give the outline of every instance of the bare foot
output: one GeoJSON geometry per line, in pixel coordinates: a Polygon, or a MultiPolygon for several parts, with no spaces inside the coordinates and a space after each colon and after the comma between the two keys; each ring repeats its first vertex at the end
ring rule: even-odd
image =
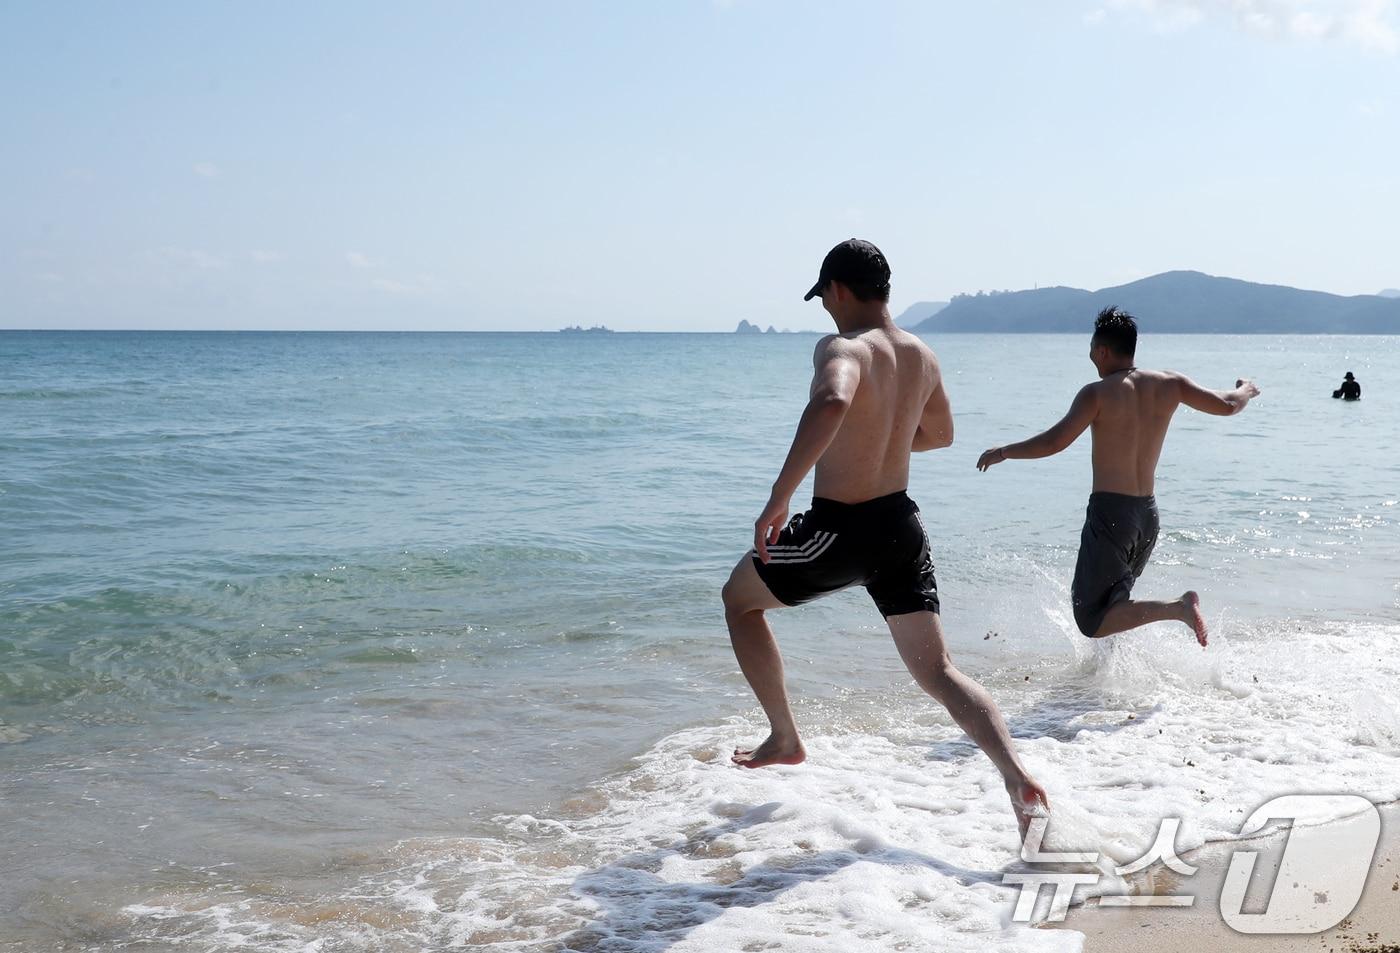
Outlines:
{"type": "Polygon", "coordinates": [[[1200,608],[1200,600],[1198,594],[1194,591],[1188,591],[1182,595],[1180,601],[1183,607],[1184,614],[1182,620],[1194,630],[1197,640],[1202,647],[1207,646],[1208,634],[1206,623],[1200,608]]]}
{"type": "Polygon", "coordinates": [[[749,768],[756,768],[774,764],[796,765],[805,761],[806,753],[799,739],[795,739],[791,742],[780,741],[771,735],[762,743],[752,750],[740,750],[736,749],[731,759],[736,764],[749,768]]]}
{"type": "Polygon", "coordinates": [[[1007,782],[1006,787],[1017,821],[1022,843],[1024,844],[1029,822],[1033,817],[1048,817],[1050,809],[1048,796],[1044,788],[1038,783],[1028,778],[1021,782],[1007,782]]]}

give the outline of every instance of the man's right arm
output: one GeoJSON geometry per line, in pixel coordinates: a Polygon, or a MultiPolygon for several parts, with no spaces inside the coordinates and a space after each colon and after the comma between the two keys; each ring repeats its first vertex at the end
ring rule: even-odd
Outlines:
{"type": "Polygon", "coordinates": [[[1246,379],[1237,380],[1236,389],[1229,391],[1215,391],[1200,386],[1185,375],[1175,375],[1179,390],[1179,398],[1181,402],[1194,409],[1205,413],[1220,416],[1228,416],[1242,412],[1253,397],[1258,396],[1260,390],[1253,382],[1246,379]]]}
{"type": "Polygon", "coordinates": [[[814,375],[808,404],[801,417],[789,451],[766,505],[755,523],[755,549],[763,562],[769,562],[766,546],[775,543],[786,520],[791,497],[808,473],[817,463],[838,432],[858,388],[861,368],[846,342],[836,335],[829,335],[819,342],[814,352],[814,375]]]}
{"type": "Polygon", "coordinates": [[[985,472],[991,466],[1009,459],[1037,459],[1056,454],[1070,446],[1096,418],[1098,411],[1098,395],[1094,384],[1084,386],[1077,394],[1065,416],[1047,431],[1021,442],[991,449],[983,452],[976,465],[978,469],[985,472]]]}

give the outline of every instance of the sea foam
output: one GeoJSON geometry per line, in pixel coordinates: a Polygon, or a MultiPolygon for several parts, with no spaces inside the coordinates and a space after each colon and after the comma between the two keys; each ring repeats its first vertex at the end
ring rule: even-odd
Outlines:
{"type": "MultiPolygon", "coordinates": [[[[880,732],[831,730],[807,738],[807,763],[746,771],[727,762],[730,749],[763,735],[761,719],[736,717],[670,734],[620,773],[546,816],[501,815],[493,837],[405,841],[342,897],[358,914],[312,924],[245,897],[232,904],[209,898],[127,908],[137,933],[225,945],[234,933],[280,949],[418,948],[422,943],[504,951],[921,950],[1077,951],[1081,935],[1011,921],[1018,888],[1003,884],[1004,874],[1026,870],[1006,794],[992,766],[953,726],[893,722],[880,732]]],[[[1400,741],[1394,717],[1373,699],[1390,697],[1400,666],[1390,649],[1398,633],[1394,626],[1281,623],[1233,633],[1225,623],[1206,652],[1169,626],[1110,641],[1088,643],[1056,672],[1015,696],[1000,692],[1021,756],[1050,792],[1054,808],[1044,849],[1097,852],[1100,883],[1075,897],[1125,889],[1113,869],[1145,854],[1164,818],[1180,818],[1177,852],[1238,835],[1242,821],[1259,805],[1283,793],[1355,793],[1380,802],[1400,797],[1400,741]]]]}

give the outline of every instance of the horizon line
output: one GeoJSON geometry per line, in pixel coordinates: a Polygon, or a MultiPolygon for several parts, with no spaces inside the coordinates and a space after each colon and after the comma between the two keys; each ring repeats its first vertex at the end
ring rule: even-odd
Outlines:
{"type": "MultiPolygon", "coordinates": [[[[556,330],[424,329],[310,329],[288,328],[249,329],[227,328],[0,328],[0,334],[336,334],[508,334],[565,336],[567,332],[556,330]]],[[[1193,336],[1308,337],[1328,336],[1347,337],[1400,337],[1400,331],[1299,331],[1285,332],[1245,330],[1207,331],[1156,330],[1141,332],[1145,335],[1193,336]]],[[[806,330],[756,334],[733,331],[657,330],[608,330],[609,334],[632,335],[710,335],[743,338],[821,335],[836,334],[836,331],[806,330]]],[[[934,329],[923,331],[907,328],[898,328],[916,335],[984,335],[988,336],[1088,334],[1082,329],[1049,330],[1043,329],[986,331],[955,329],[934,329]]]]}

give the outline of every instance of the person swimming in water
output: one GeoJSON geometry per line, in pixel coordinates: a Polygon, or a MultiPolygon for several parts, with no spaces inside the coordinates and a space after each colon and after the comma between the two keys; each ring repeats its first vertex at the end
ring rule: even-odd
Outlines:
{"type": "Polygon", "coordinates": [[[1359,384],[1355,379],[1352,372],[1348,371],[1345,375],[1345,379],[1340,388],[1333,392],[1333,397],[1351,401],[1359,400],[1361,396],[1361,389],[1359,384]]]}
{"type": "Polygon", "coordinates": [[[1077,626],[1086,637],[1103,637],[1159,621],[1176,620],[1191,627],[1203,648],[1209,636],[1197,593],[1190,590],[1174,601],[1134,601],[1129,597],[1134,584],[1145,568],[1157,540],[1159,524],[1154,494],[1155,470],[1171,419],[1181,404],[1214,416],[1241,413],[1260,389],[1249,380],[1238,380],[1233,391],[1214,391],[1201,387],[1177,372],[1138,369],[1134,363],[1138,327],[1132,316],[1111,306],[1098,314],[1088,354],[1101,379],[1080,389],[1065,417],[1044,433],[1021,442],[986,450],[975,464],[983,472],[1008,459],[1034,459],[1057,454],[1072,444],[1086,428],[1091,428],[1093,481],[1072,586],[1072,603],[1077,626]]]}
{"type": "Polygon", "coordinates": [[[1017,757],[1005,722],[987,691],[953,665],[947,652],[929,543],[917,505],[907,494],[911,453],[948,447],[954,436],[951,410],[935,355],[918,337],[895,326],[888,311],[890,269],[882,253],[871,243],[852,239],[833,247],[822,263],[818,280],[803,300],[818,296],[840,332],[820,339],[815,348],[809,401],[768,501],[753,526],[753,548],[737,562],[722,592],[727,627],[739,665],[770,721],[770,735],[754,749],[735,750],[732,761],[747,768],[803,762],[806,756],[786,693],[782,660],[764,612],[802,604],[853,585],[864,585],[887,624],[903,662],[923,690],[939,701],[999,770],[1024,838],[1030,818],[1048,811],[1048,795],[1017,757]],[[810,510],[787,520],[792,496],[815,466],[814,496],[810,510]]]}

